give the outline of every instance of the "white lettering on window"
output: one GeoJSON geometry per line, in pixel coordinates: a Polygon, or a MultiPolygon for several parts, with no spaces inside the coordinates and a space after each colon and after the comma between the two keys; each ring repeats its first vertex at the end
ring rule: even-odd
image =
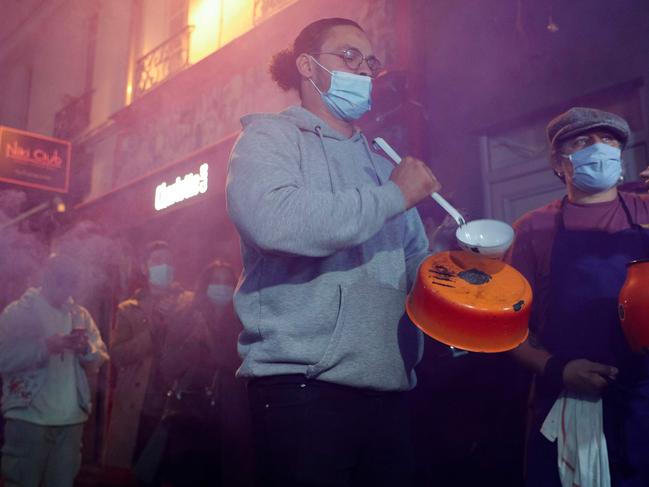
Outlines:
{"type": "Polygon", "coordinates": [[[199,168],[198,174],[194,173],[189,173],[182,177],[178,176],[173,184],[167,185],[166,181],[157,186],[155,192],[155,202],[154,204],[155,210],[159,211],[198,195],[206,192],[208,188],[208,163],[203,163],[199,168]]]}

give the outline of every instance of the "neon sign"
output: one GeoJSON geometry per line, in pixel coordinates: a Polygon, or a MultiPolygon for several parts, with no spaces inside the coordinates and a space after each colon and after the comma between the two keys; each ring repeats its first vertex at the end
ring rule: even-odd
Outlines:
{"type": "Polygon", "coordinates": [[[68,192],[69,182],[71,147],[70,142],[7,127],[0,126],[0,181],[35,188],[63,193],[68,192]]]}
{"type": "Polygon", "coordinates": [[[17,139],[14,142],[6,145],[6,157],[15,159],[20,161],[24,161],[42,167],[60,168],[63,163],[63,159],[59,156],[57,148],[50,155],[46,150],[38,149],[31,149],[20,146],[17,139]]]}
{"type": "Polygon", "coordinates": [[[173,184],[167,185],[166,181],[157,186],[155,192],[155,201],[154,206],[156,211],[161,211],[173,205],[197,196],[206,192],[208,188],[208,163],[203,163],[199,168],[198,173],[189,173],[182,177],[178,176],[173,184]]]}

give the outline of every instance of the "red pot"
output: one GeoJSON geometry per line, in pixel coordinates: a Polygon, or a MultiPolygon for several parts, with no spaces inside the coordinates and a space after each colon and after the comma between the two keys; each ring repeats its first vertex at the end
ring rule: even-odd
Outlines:
{"type": "Polygon", "coordinates": [[[621,325],[627,340],[632,350],[636,352],[642,352],[644,348],[649,347],[649,260],[640,260],[627,263],[627,277],[619,295],[618,310],[621,325]]]}

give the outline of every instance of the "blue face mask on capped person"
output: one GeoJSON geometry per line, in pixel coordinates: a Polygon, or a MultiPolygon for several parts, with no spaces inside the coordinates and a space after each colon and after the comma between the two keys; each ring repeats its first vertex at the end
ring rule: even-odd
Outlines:
{"type": "Polygon", "coordinates": [[[310,78],[309,80],[320,94],[324,102],[333,115],[342,120],[348,122],[355,120],[359,118],[371,109],[371,100],[372,80],[369,76],[359,75],[342,71],[330,71],[319,63],[315,58],[311,57],[315,63],[331,75],[331,79],[329,89],[324,94],[310,78]]]}
{"type": "Polygon", "coordinates": [[[229,303],[232,299],[234,291],[234,287],[229,285],[219,284],[210,284],[207,288],[206,292],[208,299],[217,305],[221,305],[229,303]]]}
{"type": "Polygon", "coordinates": [[[595,193],[609,189],[616,185],[620,178],[622,173],[621,160],[621,149],[609,145],[604,143],[595,143],[570,155],[562,156],[569,159],[573,167],[573,176],[572,181],[575,186],[585,192],[590,193],[595,193]]]}
{"type": "Polygon", "coordinates": [[[149,280],[150,284],[163,288],[167,288],[172,284],[174,275],[174,267],[170,265],[166,264],[157,265],[149,266],[148,270],[149,280]]]}

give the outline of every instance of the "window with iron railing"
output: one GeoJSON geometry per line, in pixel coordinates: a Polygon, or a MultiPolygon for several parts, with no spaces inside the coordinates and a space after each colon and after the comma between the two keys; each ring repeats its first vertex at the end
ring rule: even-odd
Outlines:
{"type": "Polygon", "coordinates": [[[140,96],[160,83],[169,77],[185,68],[189,63],[189,49],[190,37],[192,30],[192,26],[188,26],[137,60],[136,63],[134,73],[133,91],[132,95],[134,99],[140,96]]]}
{"type": "Polygon", "coordinates": [[[256,25],[295,1],[296,0],[254,0],[253,9],[253,24],[256,25]]]}
{"type": "Polygon", "coordinates": [[[253,28],[260,23],[297,0],[190,0],[188,7],[188,23],[195,26],[195,30],[192,35],[190,57],[191,61],[195,62],[210,54],[253,28]]]}
{"type": "Polygon", "coordinates": [[[135,99],[159,84],[170,76],[190,65],[199,61],[246,32],[297,0],[167,0],[166,21],[158,8],[160,4],[149,0],[144,0],[142,16],[144,22],[141,29],[139,43],[141,47],[155,45],[152,41],[169,29],[174,33],[171,37],[137,58],[133,71],[133,77],[129,86],[130,99],[135,99]],[[184,27],[177,30],[184,23],[184,27]]]}
{"type": "Polygon", "coordinates": [[[90,114],[92,98],[94,90],[91,90],[77,97],[66,96],[65,104],[55,115],[53,136],[59,138],[66,140],[71,140],[89,126],[90,122],[90,114]]]}

